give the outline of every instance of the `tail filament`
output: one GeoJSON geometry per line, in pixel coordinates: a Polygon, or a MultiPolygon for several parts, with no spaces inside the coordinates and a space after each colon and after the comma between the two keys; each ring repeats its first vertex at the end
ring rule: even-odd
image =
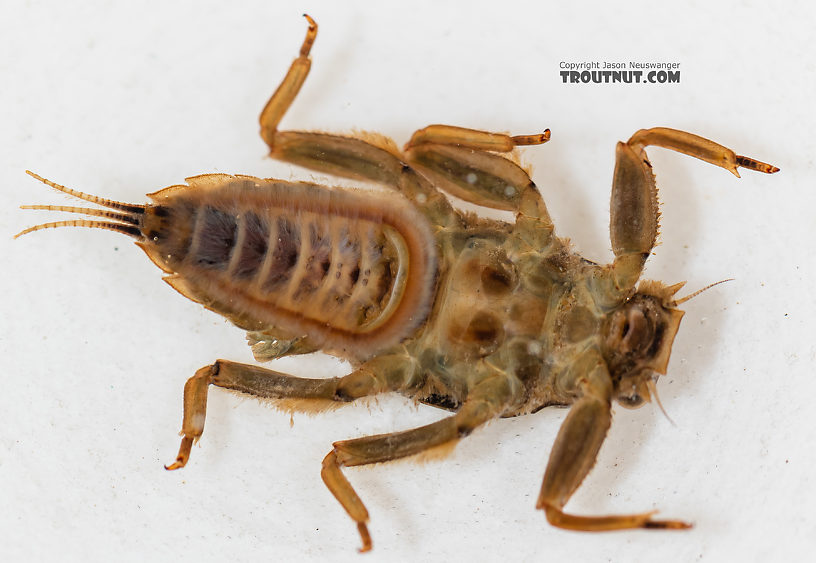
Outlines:
{"type": "Polygon", "coordinates": [[[58,211],[84,214],[108,219],[111,221],[103,221],[87,219],[57,221],[40,224],[26,229],[15,235],[15,239],[26,234],[43,229],[63,227],[79,227],[96,228],[115,231],[137,239],[143,238],[140,227],[146,206],[134,204],[129,204],[103,198],[77,191],[55,183],[27,170],[27,174],[47,185],[57,190],[82,200],[118,211],[71,206],[49,205],[23,205],[21,209],[58,211]]]}

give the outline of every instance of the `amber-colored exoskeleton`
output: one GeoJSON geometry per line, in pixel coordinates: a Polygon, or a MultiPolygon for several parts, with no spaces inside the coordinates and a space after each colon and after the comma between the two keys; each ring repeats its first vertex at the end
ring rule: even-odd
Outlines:
{"type": "Polygon", "coordinates": [[[666,371],[673,340],[683,315],[674,296],[682,285],[639,280],[658,233],[657,189],[645,148],[652,144],[701,159],[737,174],[738,167],[769,173],[779,170],[695,135],[667,128],[641,130],[617,146],[611,201],[611,238],[615,261],[602,266],[580,258],[556,235],[541,194],[512,156],[515,147],[546,143],[550,133],[514,136],[434,124],[416,132],[402,151],[386,138],[372,135],[344,136],[277,129],[308,75],[317,26],[307,15],[309,27],[299,55],[260,116],[261,134],[274,158],[340,177],[381,183],[392,193],[338,189],[311,184],[219,174],[196,176],[150,195],[150,205],[124,204],[80,193],[32,175],[57,189],[111,210],[56,206],[29,206],[25,208],[80,212],[101,218],[41,224],[20,234],[60,225],[111,229],[134,238],[177,291],[245,329],[258,361],[321,350],[348,360],[354,370],[344,377],[307,379],[221,359],[197,371],[184,387],[183,440],[176,460],[167,469],[182,468],[203,431],[210,384],[309,410],[392,391],[453,413],[440,421],[407,431],[335,442],[322,464],[323,481],[357,525],[364,550],[371,549],[367,510],[341,468],[388,461],[450,446],[490,419],[533,413],[549,405],[572,405],[551,452],[537,503],[553,526],[579,530],[610,530],[632,528],[688,528],[684,521],[654,519],[651,512],[617,516],[577,516],[563,509],[590,470],[611,423],[612,401],[634,408],[655,396],[655,380],[666,371]],[[483,218],[453,208],[444,192],[481,206],[515,212],[514,224],[483,218]]]}

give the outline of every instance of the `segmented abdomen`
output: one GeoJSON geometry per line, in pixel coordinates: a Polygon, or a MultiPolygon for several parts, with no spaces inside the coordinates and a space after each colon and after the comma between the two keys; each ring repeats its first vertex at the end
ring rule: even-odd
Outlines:
{"type": "Polygon", "coordinates": [[[190,186],[174,186],[150,196],[159,204],[145,221],[146,250],[158,264],[173,274],[167,280],[185,295],[232,319],[238,325],[255,330],[275,328],[295,336],[307,336],[314,344],[328,350],[366,354],[395,343],[410,334],[426,316],[432,299],[436,260],[434,240],[426,221],[414,208],[397,196],[325,188],[309,184],[220,175],[208,175],[188,179],[190,186]]]}

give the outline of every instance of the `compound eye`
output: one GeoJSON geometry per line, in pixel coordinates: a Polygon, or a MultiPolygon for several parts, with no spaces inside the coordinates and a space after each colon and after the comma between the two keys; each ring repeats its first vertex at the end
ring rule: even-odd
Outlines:
{"type": "Polygon", "coordinates": [[[630,395],[621,395],[617,397],[617,402],[623,406],[623,407],[632,409],[640,407],[644,402],[644,398],[635,392],[634,394],[630,395]]]}
{"type": "Polygon", "coordinates": [[[630,409],[634,409],[639,407],[651,400],[651,396],[649,384],[651,373],[642,371],[628,377],[621,382],[616,399],[619,404],[624,407],[630,409]]]}

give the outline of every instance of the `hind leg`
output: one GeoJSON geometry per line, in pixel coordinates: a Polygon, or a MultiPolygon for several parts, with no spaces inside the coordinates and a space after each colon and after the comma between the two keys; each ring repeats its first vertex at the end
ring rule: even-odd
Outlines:
{"type": "Polygon", "coordinates": [[[346,178],[376,182],[395,189],[411,200],[437,225],[455,224],[458,216],[445,197],[412,169],[404,164],[402,156],[394,143],[385,137],[370,134],[362,135],[363,139],[337,135],[298,131],[282,131],[278,129],[280,122],[298,94],[309,72],[311,65],[309,52],[317,34],[317,24],[307,16],[310,25],[299,55],[292,63],[288,72],[260,114],[261,136],[270,148],[270,157],[317,171],[346,178]]]}
{"type": "Polygon", "coordinates": [[[206,408],[209,386],[213,385],[245,393],[261,398],[294,401],[292,405],[306,410],[319,409],[333,404],[350,402],[356,399],[384,392],[405,390],[417,384],[418,373],[412,361],[404,356],[395,354],[378,356],[344,377],[319,379],[301,378],[255,366],[222,360],[198,370],[186,383],[184,389],[184,408],[181,445],[175,462],[165,467],[170,471],[186,466],[192,446],[202,436],[206,414],[206,408]]]}

